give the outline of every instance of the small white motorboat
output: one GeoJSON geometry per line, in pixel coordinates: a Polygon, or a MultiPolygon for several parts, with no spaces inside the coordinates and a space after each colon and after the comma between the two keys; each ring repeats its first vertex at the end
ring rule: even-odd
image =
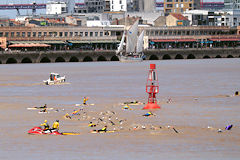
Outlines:
{"type": "Polygon", "coordinates": [[[63,83],[66,81],[65,76],[61,76],[57,73],[50,73],[50,76],[48,80],[44,80],[43,82],[47,85],[49,85],[63,83]]]}

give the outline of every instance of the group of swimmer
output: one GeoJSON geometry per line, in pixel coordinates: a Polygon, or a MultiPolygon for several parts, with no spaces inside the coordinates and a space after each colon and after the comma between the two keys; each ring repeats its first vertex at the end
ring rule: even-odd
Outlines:
{"type": "MultiPolygon", "coordinates": [[[[54,131],[58,131],[59,129],[59,120],[56,120],[53,124],[51,129],[46,119],[44,122],[45,123],[43,123],[39,126],[43,127],[43,131],[45,132],[49,132],[48,131],[52,133],[54,131]]],[[[43,109],[39,112],[47,112],[47,104],[43,105],[45,106],[37,107],[37,109],[43,109]]],[[[106,125],[101,129],[97,130],[93,130],[93,131],[98,132],[106,132],[107,130],[107,125],[106,125]]],[[[83,105],[87,105],[87,102],[89,98],[88,97],[84,97],[83,99],[83,103],[82,103],[83,105]]],[[[75,115],[79,114],[78,113],[81,109],[77,110],[74,110],[72,114],[72,116],[75,115]]],[[[68,113],[63,117],[71,119],[71,117],[68,113]]],[[[89,127],[94,127],[97,125],[93,124],[89,124],[89,127]]]]}
{"type": "MultiPolygon", "coordinates": [[[[57,120],[53,123],[52,128],[50,128],[48,122],[47,124],[47,120],[45,120],[43,124],[40,125],[43,126],[43,131],[50,131],[50,132],[54,131],[58,131],[59,129],[59,120],[57,120]]],[[[71,115],[71,117],[68,113],[63,116],[67,119],[71,119],[73,115],[80,115],[80,113],[79,112],[84,109],[77,109],[79,110],[74,110],[71,115]]],[[[131,103],[124,103],[124,106],[121,108],[124,110],[132,110],[132,108],[130,108],[129,104],[134,104],[139,103],[141,102],[135,101],[131,103]]],[[[93,130],[91,131],[98,132],[107,132],[107,126],[106,124],[103,128],[97,130],[93,130]]],[[[145,114],[141,115],[143,116],[146,117],[153,116],[157,116],[150,111],[145,114]]],[[[45,104],[44,106],[40,107],[38,107],[38,109],[42,109],[41,112],[47,112],[47,105],[45,104]]],[[[87,102],[89,98],[84,96],[82,105],[88,105],[87,102]]],[[[97,125],[90,121],[88,127],[96,127],[97,125]]],[[[237,90],[234,94],[234,96],[239,96],[239,92],[237,90]]],[[[168,98],[168,103],[173,100],[169,99],[168,98]]]]}

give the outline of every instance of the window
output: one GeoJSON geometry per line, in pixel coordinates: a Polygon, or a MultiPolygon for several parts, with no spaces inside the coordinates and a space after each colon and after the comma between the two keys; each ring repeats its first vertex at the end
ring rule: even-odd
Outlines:
{"type": "Polygon", "coordinates": [[[70,32],[70,35],[68,36],[73,37],[73,32],[70,32]]]}
{"type": "Polygon", "coordinates": [[[22,37],[25,37],[25,32],[22,32],[22,37]]]}
{"type": "Polygon", "coordinates": [[[47,32],[44,32],[44,37],[48,36],[47,35],[47,32]]]}
{"type": "Polygon", "coordinates": [[[17,32],[17,37],[20,37],[20,32],[17,32]]]}
{"type": "Polygon", "coordinates": [[[62,37],[63,35],[63,33],[61,32],[59,32],[59,37],[62,37]]]}
{"type": "Polygon", "coordinates": [[[5,32],[5,37],[9,37],[9,32],[5,32]]]}
{"type": "Polygon", "coordinates": [[[167,0],[167,2],[172,2],[172,0],[167,0]]]}
{"type": "Polygon", "coordinates": [[[14,32],[11,32],[11,37],[14,37],[14,32]]]}
{"type": "Polygon", "coordinates": [[[68,37],[68,32],[65,32],[64,35],[66,37],[68,37]]]}
{"type": "Polygon", "coordinates": [[[28,32],[27,35],[27,37],[31,37],[31,32],[28,32]]]}
{"type": "Polygon", "coordinates": [[[33,37],[36,37],[36,32],[33,32],[33,37]]]}
{"type": "Polygon", "coordinates": [[[154,34],[153,30],[152,32],[151,30],[150,36],[153,36],[154,34]]]}
{"type": "Polygon", "coordinates": [[[100,32],[100,37],[104,36],[103,35],[103,32],[100,32]]]}
{"type": "Polygon", "coordinates": [[[192,4],[190,2],[189,7],[192,7],[192,4]]]}
{"type": "Polygon", "coordinates": [[[3,37],[3,32],[0,32],[0,37],[3,37]]]}
{"type": "Polygon", "coordinates": [[[179,4],[175,4],[175,8],[178,8],[179,6],[179,4]]]}
{"type": "Polygon", "coordinates": [[[178,2],[178,0],[175,0],[175,2],[178,2]]]}
{"type": "Polygon", "coordinates": [[[78,32],[76,32],[75,31],[74,36],[78,36],[78,32]]]}
{"type": "Polygon", "coordinates": [[[122,0],[120,0],[119,3],[120,4],[122,4],[122,0]]]}
{"type": "Polygon", "coordinates": [[[38,32],[38,37],[41,37],[42,36],[42,32],[38,32]]]}
{"type": "Polygon", "coordinates": [[[188,0],[185,0],[185,2],[188,2],[188,0]]]}
{"type": "Polygon", "coordinates": [[[85,37],[89,36],[88,35],[88,32],[85,32],[85,37]]]}
{"type": "Polygon", "coordinates": [[[183,5],[181,2],[180,7],[183,8],[184,4],[183,5]]]}
{"type": "Polygon", "coordinates": [[[174,6],[171,4],[167,4],[167,8],[172,8],[174,6]]]}
{"type": "Polygon", "coordinates": [[[81,31],[79,36],[83,37],[81,36],[83,36],[83,31],[82,33],[81,31]]]}
{"type": "Polygon", "coordinates": [[[95,37],[99,36],[98,35],[98,32],[95,32],[95,37]]]}
{"type": "Polygon", "coordinates": [[[167,13],[171,13],[172,11],[172,9],[166,9],[165,12],[167,13]]]}
{"type": "Polygon", "coordinates": [[[93,37],[93,32],[90,32],[90,37],[93,37]]]}

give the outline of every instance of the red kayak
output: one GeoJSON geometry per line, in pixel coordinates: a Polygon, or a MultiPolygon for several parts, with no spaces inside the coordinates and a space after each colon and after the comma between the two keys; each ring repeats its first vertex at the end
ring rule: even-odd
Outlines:
{"type": "Polygon", "coordinates": [[[51,130],[46,130],[45,132],[42,128],[38,127],[35,127],[31,129],[28,131],[28,134],[39,135],[62,135],[62,134],[55,130],[49,131],[51,130]]]}

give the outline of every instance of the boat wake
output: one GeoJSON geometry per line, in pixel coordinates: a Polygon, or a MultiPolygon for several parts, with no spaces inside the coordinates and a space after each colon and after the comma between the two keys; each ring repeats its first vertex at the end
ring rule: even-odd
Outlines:
{"type": "Polygon", "coordinates": [[[26,84],[12,83],[3,83],[1,84],[0,82],[0,86],[21,86],[19,87],[24,86],[31,86],[44,85],[42,83],[38,83],[26,84]]]}

